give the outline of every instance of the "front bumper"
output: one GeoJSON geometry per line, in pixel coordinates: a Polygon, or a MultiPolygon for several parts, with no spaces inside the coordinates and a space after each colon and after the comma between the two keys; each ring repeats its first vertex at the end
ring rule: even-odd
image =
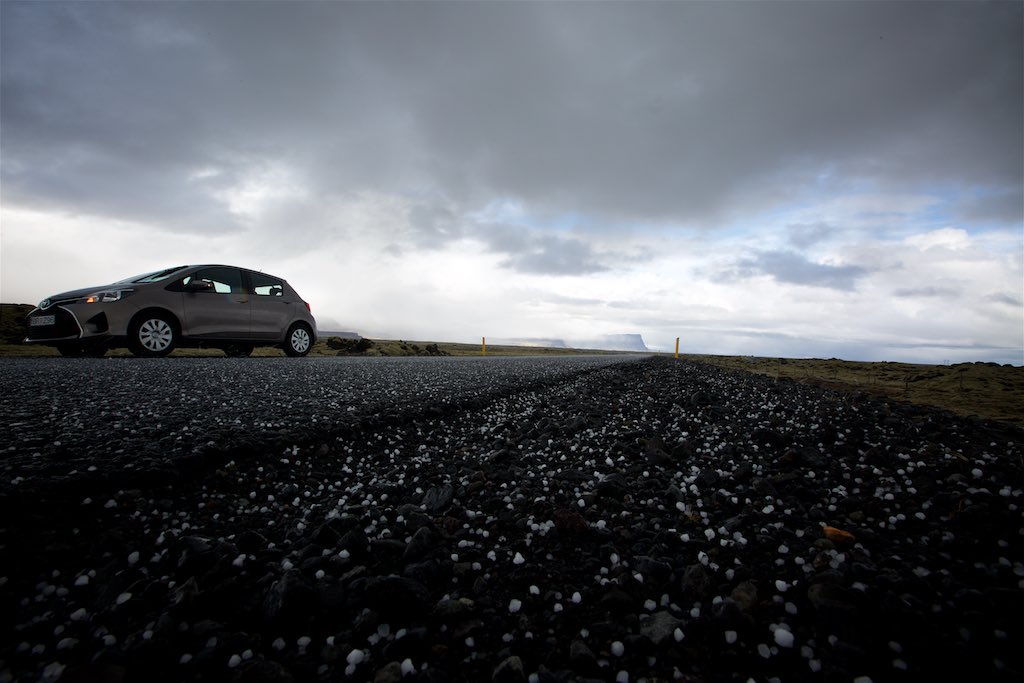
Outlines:
{"type": "Polygon", "coordinates": [[[28,314],[28,331],[25,342],[46,344],[84,339],[103,338],[111,336],[110,325],[106,310],[102,310],[91,305],[87,308],[81,305],[56,305],[44,310],[37,308],[28,314]]]}

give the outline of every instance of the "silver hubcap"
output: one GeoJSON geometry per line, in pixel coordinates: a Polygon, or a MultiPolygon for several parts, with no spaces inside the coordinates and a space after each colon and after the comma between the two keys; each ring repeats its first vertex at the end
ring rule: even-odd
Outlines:
{"type": "Polygon", "coordinates": [[[153,352],[161,352],[167,349],[171,345],[173,337],[173,332],[169,324],[165,321],[161,319],[148,319],[140,327],[138,335],[140,344],[147,350],[153,352]]]}
{"type": "Polygon", "coordinates": [[[305,329],[300,327],[295,329],[292,334],[290,339],[290,343],[293,350],[299,353],[303,353],[306,352],[310,345],[310,339],[309,335],[305,329]]]}

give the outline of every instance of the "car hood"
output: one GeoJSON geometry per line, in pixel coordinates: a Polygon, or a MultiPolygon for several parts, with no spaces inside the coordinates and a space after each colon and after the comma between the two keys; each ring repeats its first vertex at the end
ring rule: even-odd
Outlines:
{"type": "Polygon", "coordinates": [[[101,285],[79,289],[66,291],[49,296],[40,303],[39,308],[41,309],[70,300],[78,299],[97,292],[114,289],[136,289],[142,285],[136,284],[130,284],[123,283],[119,284],[114,283],[106,285],[101,285]],[[44,306],[48,301],[50,305],[44,306]]]}

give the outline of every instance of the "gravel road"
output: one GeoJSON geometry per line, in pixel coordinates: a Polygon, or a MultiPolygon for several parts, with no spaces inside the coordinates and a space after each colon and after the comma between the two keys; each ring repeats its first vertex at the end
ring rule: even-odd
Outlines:
{"type": "Polygon", "coordinates": [[[0,363],[4,482],[0,491],[0,681],[643,681],[807,681],[1020,680],[1024,670],[1024,495],[1023,432],[1006,426],[664,358],[582,357],[497,359],[326,359],[6,360],[0,363]]]}
{"type": "Polygon", "coordinates": [[[283,445],[301,445],[377,424],[441,414],[456,408],[482,404],[491,398],[619,362],[630,357],[617,356],[543,357],[490,358],[309,358],[195,359],[6,359],[0,362],[0,416],[0,466],[4,474],[0,487],[43,479],[49,485],[92,485],[115,474],[114,486],[123,487],[126,474],[136,481],[188,474],[196,459],[283,445]]]}

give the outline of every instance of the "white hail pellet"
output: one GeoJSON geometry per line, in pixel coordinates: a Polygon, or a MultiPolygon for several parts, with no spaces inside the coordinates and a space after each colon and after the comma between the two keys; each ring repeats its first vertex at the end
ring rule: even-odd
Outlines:
{"type": "Polygon", "coordinates": [[[774,635],[774,640],[779,647],[789,648],[793,647],[794,641],[794,635],[789,631],[780,627],[775,630],[774,635]]]}

